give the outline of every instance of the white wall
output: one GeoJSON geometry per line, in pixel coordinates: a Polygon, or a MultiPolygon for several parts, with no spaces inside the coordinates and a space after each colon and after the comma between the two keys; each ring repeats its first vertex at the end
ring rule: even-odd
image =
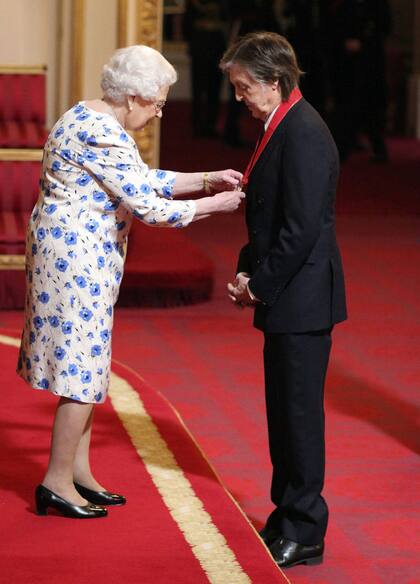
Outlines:
{"type": "MultiPolygon", "coordinates": [[[[47,123],[50,127],[61,113],[71,106],[70,84],[72,51],[71,40],[72,0],[0,0],[0,65],[47,65],[47,123]]],[[[84,53],[82,76],[82,99],[100,95],[99,77],[103,65],[117,46],[117,12],[118,0],[85,0],[84,25],[84,53]]]]}
{"type": "Polygon", "coordinates": [[[46,64],[50,32],[47,24],[49,20],[49,0],[15,0],[11,2],[7,0],[0,0],[0,60],[1,64],[35,65],[46,64]]]}

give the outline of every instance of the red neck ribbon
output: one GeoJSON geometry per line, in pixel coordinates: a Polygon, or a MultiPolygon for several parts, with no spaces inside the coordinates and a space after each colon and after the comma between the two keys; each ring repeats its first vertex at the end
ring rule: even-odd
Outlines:
{"type": "Polygon", "coordinates": [[[256,163],[271,137],[274,132],[289,111],[302,97],[300,90],[295,86],[290,95],[288,101],[280,103],[271,121],[260,142],[258,142],[244,173],[242,181],[242,190],[244,190],[248,183],[249,177],[256,163]]]}

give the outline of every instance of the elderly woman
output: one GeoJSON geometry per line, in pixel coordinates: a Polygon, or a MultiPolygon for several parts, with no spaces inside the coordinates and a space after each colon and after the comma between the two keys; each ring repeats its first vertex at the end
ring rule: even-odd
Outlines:
{"type": "Polygon", "coordinates": [[[49,464],[45,477],[35,492],[37,513],[44,516],[51,507],[67,517],[94,518],[107,515],[105,505],[125,504],[125,497],[108,491],[94,478],[89,465],[89,450],[94,404],[104,403],[109,382],[113,312],[123,274],[124,250],[133,215],[148,225],[179,228],[215,213],[235,211],[244,195],[237,190],[242,174],[233,170],[199,173],[180,173],[149,169],[141,158],[134,141],[126,131],[141,129],[155,117],[161,117],[169,87],[176,81],[176,72],[160,53],[146,46],[134,46],[117,50],[103,70],[101,83],[104,98],[79,103],[64,114],[54,126],[45,147],[40,196],[31,216],[27,238],[27,287],[24,327],[17,373],[34,388],[47,390],[59,397],[54,423],[49,464]],[[202,192],[218,194],[193,200],[174,201],[175,196],[202,192]]]}

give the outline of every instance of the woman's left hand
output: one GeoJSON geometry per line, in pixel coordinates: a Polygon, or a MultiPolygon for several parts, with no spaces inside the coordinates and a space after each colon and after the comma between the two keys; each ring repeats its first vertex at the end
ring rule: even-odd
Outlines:
{"type": "Polygon", "coordinates": [[[227,170],[214,171],[207,173],[208,189],[212,193],[223,191],[239,189],[241,184],[242,178],[242,173],[238,171],[231,169],[225,169],[227,170]]]}

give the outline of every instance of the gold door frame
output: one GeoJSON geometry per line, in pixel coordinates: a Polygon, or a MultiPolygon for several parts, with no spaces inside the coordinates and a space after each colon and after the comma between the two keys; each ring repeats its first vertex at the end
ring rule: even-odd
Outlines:
{"type": "Polygon", "coordinates": [[[71,11],[72,9],[71,20],[71,37],[70,41],[71,45],[70,81],[70,101],[72,105],[83,97],[83,74],[85,62],[84,58],[85,48],[84,44],[85,26],[85,0],[72,0],[71,11]]]}
{"type": "MultiPolygon", "coordinates": [[[[162,45],[163,5],[163,0],[136,0],[136,43],[147,45],[157,50],[161,51],[162,45]]],[[[156,118],[141,131],[135,133],[134,137],[138,145],[142,157],[147,164],[153,167],[158,166],[160,145],[160,120],[156,118]]]]}
{"type": "MultiPolygon", "coordinates": [[[[144,44],[161,51],[162,43],[163,0],[115,0],[117,11],[117,43],[119,47],[134,44],[144,44]],[[135,26],[130,26],[134,24],[129,19],[134,19],[135,26]]],[[[72,48],[70,69],[71,73],[70,102],[74,103],[81,99],[83,92],[83,75],[85,63],[84,54],[85,49],[84,44],[85,27],[86,23],[85,14],[86,0],[71,0],[71,40],[72,48]]],[[[160,124],[158,119],[156,119],[141,131],[134,133],[134,137],[139,147],[142,158],[148,165],[154,167],[158,166],[160,124]]]]}

